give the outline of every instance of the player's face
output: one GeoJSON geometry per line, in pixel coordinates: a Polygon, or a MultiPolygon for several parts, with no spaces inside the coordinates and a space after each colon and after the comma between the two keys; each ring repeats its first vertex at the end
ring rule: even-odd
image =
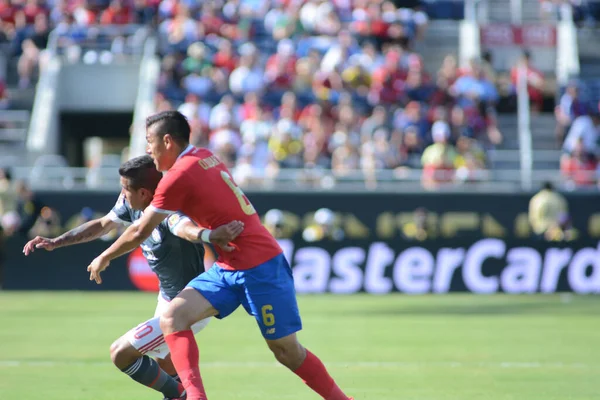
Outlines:
{"type": "Polygon", "coordinates": [[[157,135],[154,131],[155,125],[148,127],[146,137],[147,143],[147,147],[146,151],[152,158],[158,171],[167,171],[172,166],[176,159],[178,154],[174,147],[174,143],[170,135],[167,134],[163,136],[157,135]]]}
{"type": "Polygon", "coordinates": [[[121,177],[120,180],[123,193],[127,201],[133,209],[138,210],[143,210],[151,203],[152,197],[149,191],[142,188],[138,189],[132,188],[127,178],[121,177]]]}

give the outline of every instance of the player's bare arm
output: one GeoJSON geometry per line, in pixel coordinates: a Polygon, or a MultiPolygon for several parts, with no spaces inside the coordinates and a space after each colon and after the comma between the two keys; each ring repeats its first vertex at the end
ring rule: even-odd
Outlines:
{"type": "Polygon", "coordinates": [[[107,234],[118,226],[118,224],[106,216],[85,223],[55,238],[49,238],[37,236],[24,246],[23,252],[26,256],[38,249],[43,249],[49,251],[62,247],[88,242],[99,238],[107,234]]]}
{"type": "Polygon", "coordinates": [[[133,250],[138,247],[141,243],[149,237],[154,229],[168,216],[166,213],[160,213],[155,211],[149,206],[144,212],[143,216],[136,223],[129,226],[121,236],[107,249],[100,255],[94,259],[87,269],[90,274],[90,280],[94,280],[99,284],[103,283],[99,274],[106,269],[112,260],[133,250]]]}
{"type": "MultiPolygon", "coordinates": [[[[243,222],[239,221],[233,221],[208,232],[208,236],[210,241],[224,250],[229,252],[234,250],[236,248],[229,244],[243,232],[244,226],[243,222]]],[[[192,220],[188,221],[182,222],[176,233],[176,236],[194,243],[199,243],[203,241],[202,236],[204,232],[206,235],[206,228],[198,226],[192,220]]]]}

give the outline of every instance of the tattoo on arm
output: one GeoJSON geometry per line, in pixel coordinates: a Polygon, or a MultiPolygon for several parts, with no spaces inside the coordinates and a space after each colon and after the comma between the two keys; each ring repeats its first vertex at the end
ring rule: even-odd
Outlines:
{"type": "Polygon", "coordinates": [[[57,247],[67,246],[91,241],[101,237],[111,231],[114,227],[112,223],[103,224],[101,219],[97,219],[83,224],[71,230],[56,238],[55,243],[57,247]]]}

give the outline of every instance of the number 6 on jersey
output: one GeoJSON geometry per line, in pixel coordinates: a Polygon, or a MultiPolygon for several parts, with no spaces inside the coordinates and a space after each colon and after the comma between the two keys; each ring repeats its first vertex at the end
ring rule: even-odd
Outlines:
{"type": "Polygon", "coordinates": [[[243,192],[242,189],[237,186],[233,181],[232,177],[225,171],[221,171],[221,176],[225,182],[234,193],[239,202],[241,207],[245,214],[252,215],[256,213],[255,209],[243,192]]]}

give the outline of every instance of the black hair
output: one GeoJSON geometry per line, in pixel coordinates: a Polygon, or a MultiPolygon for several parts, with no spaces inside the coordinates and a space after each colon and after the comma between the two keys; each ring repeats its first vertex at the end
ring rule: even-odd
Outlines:
{"type": "Polygon", "coordinates": [[[119,175],[127,179],[128,179],[130,187],[137,190],[142,188],[150,190],[153,194],[162,176],[162,174],[157,170],[151,157],[147,155],[143,155],[129,160],[122,164],[119,169],[119,175]]]}
{"type": "Polygon", "coordinates": [[[543,189],[550,190],[550,191],[554,190],[554,186],[551,181],[547,181],[543,183],[543,189]]]}
{"type": "Polygon", "coordinates": [[[154,132],[162,138],[164,135],[168,134],[173,138],[175,142],[182,146],[186,146],[189,142],[191,129],[186,117],[178,111],[165,111],[149,116],[146,120],[146,129],[152,126],[156,126],[154,132]]]}

